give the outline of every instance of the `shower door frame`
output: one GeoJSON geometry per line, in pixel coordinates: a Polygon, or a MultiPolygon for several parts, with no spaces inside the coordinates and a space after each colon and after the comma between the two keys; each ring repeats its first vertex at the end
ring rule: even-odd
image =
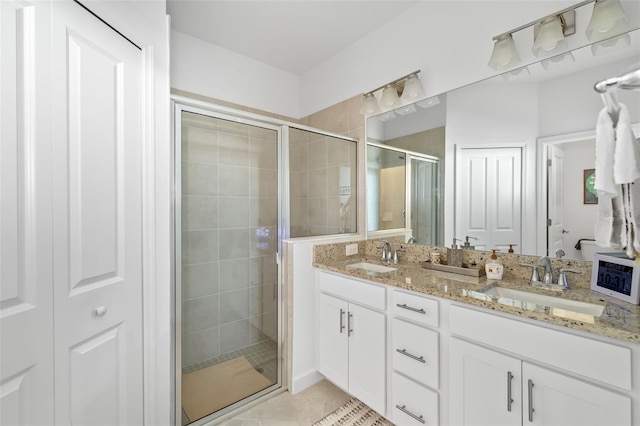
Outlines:
{"type": "Polygon", "coordinates": [[[277,303],[278,307],[277,320],[277,380],[275,384],[189,424],[196,426],[218,423],[233,415],[236,411],[258,403],[272,395],[286,390],[286,381],[282,350],[286,326],[281,255],[284,238],[289,218],[285,206],[287,197],[283,197],[287,184],[288,175],[282,166],[288,164],[288,148],[285,139],[283,125],[259,116],[232,109],[190,100],[182,97],[172,96],[172,111],[173,157],[172,162],[174,169],[172,174],[173,192],[173,241],[174,253],[172,266],[174,281],[172,298],[174,306],[174,337],[172,364],[174,374],[174,411],[173,415],[176,425],[182,425],[182,297],[181,291],[182,281],[182,246],[182,219],[181,215],[182,209],[182,113],[186,112],[203,115],[215,119],[220,119],[276,131],[277,136],[276,147],[277,195],[277,251],[274,255],[277,266],[277,303]]]}

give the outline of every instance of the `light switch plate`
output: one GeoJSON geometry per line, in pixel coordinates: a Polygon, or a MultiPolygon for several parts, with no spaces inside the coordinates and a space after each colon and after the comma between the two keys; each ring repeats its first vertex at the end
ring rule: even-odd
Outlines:
{"type": "Polygon", "coordinates": [[[352,244],[346,245],[346,254],[347,256],[354,255],[358,253],[358,245],[359,244],[356,243],[352,244]]]}

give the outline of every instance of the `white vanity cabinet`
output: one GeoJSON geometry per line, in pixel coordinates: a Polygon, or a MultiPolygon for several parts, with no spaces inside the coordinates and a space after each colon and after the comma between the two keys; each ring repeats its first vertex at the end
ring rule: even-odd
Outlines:
{"type": "Polygon", "coordinates": [[[439,396],[438,392],[440,367],[439,356],[439,333],[436,328],[439,323],[439,306],[438,301],[408,291],[390,290],[390,315],[389,319],[391,339],[390,351],[391,369],[391,420],[398,425],[439,425],[439,396]]]}
{"type": "Polygon", "coordinates": [[[567,426],[604,425],[631,426],[631,399],[623,390],[631,390],[631,354],[630,349],[473,310],[451,305],[450,314],[451,333],[460,337],[451,337],[449,343],[449,412],[451,424],[462,425],[558,425],[567,426]],[[620,391],[608,388],[611,386],[619,387],[620,391]]]}
{"type": "Polygon", "coordinates": [[[318,308],[318,350],[319,370],[325,377],[380,413],[385,415],[386,393],[386,317],[383,311],[386,304],[385,287],[370,284],[323,272],[318,272],[319,297],[318,308]]]}

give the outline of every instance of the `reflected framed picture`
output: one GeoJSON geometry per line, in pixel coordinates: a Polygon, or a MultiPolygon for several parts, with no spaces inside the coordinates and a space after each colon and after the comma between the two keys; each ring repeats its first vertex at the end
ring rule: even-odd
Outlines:
{"type": "Polygon", "coordinates": [[[598,199],[596,191],[594,187],[595,179],[595,169],[584,169],[583,174],[583,204],[598,204],[598,199]]]}

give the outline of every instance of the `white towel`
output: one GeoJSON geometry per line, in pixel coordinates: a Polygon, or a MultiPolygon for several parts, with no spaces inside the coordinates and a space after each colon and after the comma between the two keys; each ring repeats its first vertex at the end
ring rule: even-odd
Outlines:
{"type": "MultiPolygon", "coordinates": [[[[616,184],[631,184],[640,178],[640,143],[636,140],[631,127],[631,122],[628,110],[625,105],[620,104],[618,119],[615,129],[615,150],[613,162],[613,177],[616,184]]],[[[598,175],[596,172],[596,180],[598,175]]]]}
{"type": "Polygon", "coordinates": [[[620,190],[614,179],[613,169],[614,165],[615,143],[615,124],[605,108],[599,113],[596,131],[596,156],[595,167],[596,171],[594,185],[599,200],[607,196],[614,197],[620,195],[620,190]]]}

